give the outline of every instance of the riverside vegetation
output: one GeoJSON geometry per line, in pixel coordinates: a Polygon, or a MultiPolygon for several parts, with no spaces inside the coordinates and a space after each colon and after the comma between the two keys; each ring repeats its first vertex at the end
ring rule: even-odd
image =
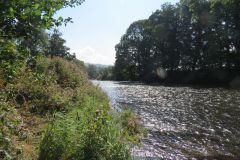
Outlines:
{"type": "Polygon", "coordinates": [[[1,133],[1,158],[6,159],[37,159],[39,154],[39,159],[97,159],[126,159],[130,158],[129,148],[130,142],[137,142],[138,137],[142,132],[138,129],[137,119],[126,111],[119,115],[112,113],[109,107],[107,97],[98,88],[93,86],[88,80],[83,68],[83,64],[77,61],[70,61],[55,57],[51,59],[40,55],[37,59],[35,70],[30,69],[25,65],[17,80],[5,87],[5,92],[0,95],[5,96],[1,100],[1,127],[3,127],[1,133]]]}
{"type": "Polygon", "coordinates": [[[224,85],[233,84],[237,81],[239,82],[240,54],[240,17],[239,13],[240,7],[240,0],[181,0],[175,5],[167,3],[163,5],[161,9],[156,11],[147,19],[137,21],[131,24],[121,39],[120,43],[116,45],[116,60],[114,69],[116,80],[127,80],[149,82],[161,82],[167,84],[171,83],[186,84],[197,84],[224,85]]]}
{"type": "Polygon", "coordinates": [[[114,80],[115,78],[114,71],[114,67],[110,65],[111,66],[103,65],[91,64],[87,64],[86,67],[87,72],[90,79],[99,80],[114,80]]]}
{"type": "Polygon", "coordinates": [[[131,159],[130,150],[130,146],[139,141],[144,131],[139,126],[138,118],[128,110],[121,113],[114,113],[110,108],[107,97],[99,88],[92,85],[87,78],[84,63],[76,59],[74,55],[69,53],[69,48],[65,46],[65,40],[61,38],[61,33],[56,30],[49,36],[45,30],[71,21],[71,18],[65,19],[61,18],[55,19],[54,14],[59,10],[68,6],[73,7],[82,3],[82,0],[67,1],[63,0],[55,1],[45,1],[13,0],[13,1],[0,1],[0,90],[0,159],[7,160],[17,159],[22,160],[33,159],[48,160],[59,159],[63,160],[72,159],[131,159]]]}
{"type": "Polygon", "coordinates": [[[240,17],[239,13],[240,7],[240,0],[181,0],[176,4],[166,3],[162,5],[161,9],[157,10],[147,19],[139,20],[131,24],[116,46],[116,59],[114,67],[101,68],[95,65],[88,65],[88,71],[90,78],[104,80],[131,81],[139,81],[147,83],[153,83],[170,85],[184,85],[223,86],[235,88],[240,88],[240,78],[239,74],[240,64],[240,17]]]}

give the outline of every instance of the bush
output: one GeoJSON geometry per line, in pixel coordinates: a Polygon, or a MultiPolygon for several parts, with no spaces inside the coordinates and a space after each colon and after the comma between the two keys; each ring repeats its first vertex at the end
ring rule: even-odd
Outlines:
{"type": "Polygon", "coordinates": [[[145,137],[146,131],[143,127],[140,126],[140,119],[136,114],[129,110],[123,110],[118,116],[118,121],[121,125],[121,127],[126,138],[130,141],[135,142],[139,142],[144,135],[145,137]]]}
{"type": "Polygon", "coordinates": [[[13,40],[9,40],[3,39],[1,33],[1,29],[0,32],[0,71],[1,75],[0,79],[4,82],[1,82],[5,84],[11,82],[16,78],[23,68],[25,63],[26,52],[18,50],[17,46],[13,40]]]}
{"type": "Polygon", "coordinates": [[[50,111],[61,111],[68,110],[68,107],[73,105],[76,101],[76,97],[82,98],[78,96],[83,96],[90,85],[84,72],[80,66],[72,61],[65,60],[60,58],[54,58],[50,59],[43,56],[38,56],[36,59],[36,63],[34,68],[30,68],[26,66],[24,70],[19,74],[18,80],[16,80],[11,84],[6,85],[9,92],[9,98],[19,107],[26,107],[31,111],[39,113],[44,114],[50,111]],[[83,91],[83,94],[78,94],[79,90],[83,91]]]}
{"type": "MultiPolygon", "coordinates": [[[[1,126],[0,137],[0,159],[36,159],[38,154],[40,160],[53,160],[57,159],[61,160],[76,159],[115,159],[119,160],[124,159],[131,159],[130,150],[130,145],[138,141],[142,134],[137,117],[129,111],[124,112],[121,115],[113,114],[110,109],[106,95],[97,87],[93,86],[88,80],[82,63],[78,61],[70,61],[59,58],[47,58],[43,56],[37,56],[35,65],[29,67],[26,63],[18,73],[18,79],[14,79],[9,83],[3,87],[4,102],[6,101],[5,105],[0,104],[0,120],[2,116],[5,121],[0,121],[1,126]],[[45,128],[47,123],[49,123],[49,119],[53,119],[52,123],[47,128],[43,137],[42,142],[40,137],[45,128]],[[22,124],[18,125],[19,121],[22,124]],[[7,110],[12,109],[12,111],[7,110]]],[[[0,83],[2,78],[0,76],[0,83]]]]}
{"type": "Polygon", "coordinates": [[[0,129],[1,127],[0,134],[0,159],[3,160],[10,160],[16,158],[20,152],[20,148],[17,147],[17,143],[25,138],[25,134],[21,128],[19,127],[20,121],[19,116],[15,109],[13,107],[6,103],[1,100],[0,105],[0,129]]]}
{"type": "Polygon", "coordinates": [[[109,107],[107,103],[101,105],[94,97],[89,97],[84,100],[84,102],[80,109],[75,109],[65,116],[61,115],[57,121],[50,125],[45,134],[40,148],[40,153],[39,160],[50,160],[54,159],[65,160],[71,159],[78,160],[102,159],[111,160],[111,159],[124,160],[131,159],[129,147],[130,143],[126,138],[122,131],[121,126],[109,113],[109,107]]]}

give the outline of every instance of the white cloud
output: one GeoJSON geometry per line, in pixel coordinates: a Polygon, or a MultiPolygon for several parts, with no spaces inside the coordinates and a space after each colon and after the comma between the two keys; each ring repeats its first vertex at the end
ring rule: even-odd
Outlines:
{"type": "Polygon", "coordinates": [[[97,53],[96,50],[89,46],[84,47],[79,49],[74,49],[73,52],[76,53],[76,57],[80,60],[84,61],[86,63],[100,64],[113,65],[113,64],[115,60],[114,56],[112,55],[108,56],[110,55],[104,55],[100,53],[97,53]]]}

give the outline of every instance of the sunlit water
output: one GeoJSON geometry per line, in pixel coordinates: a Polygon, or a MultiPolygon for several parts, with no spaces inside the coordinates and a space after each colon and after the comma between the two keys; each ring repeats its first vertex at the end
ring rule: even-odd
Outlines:
{"type": "Polygon", "coordinates": [[[194,159],[193,157],[200,159],[240,159],[240,91],[236,90],[229,90],[221,88],[201,89],[196,89],[188,87],[174,87],[152,86],[139,84],[125,83],[106,81],[93,81],[93,83],[100,86],[108,95],[111,103],[111,106],[117,110],[121,110],[124,106],[130,108],[140,116],[143,126],[148,129],[148,136],[143,139],[142,146],[141,148],[135,147],[131,150],[135,157],[141,157],[144,159],[194,159]]]}

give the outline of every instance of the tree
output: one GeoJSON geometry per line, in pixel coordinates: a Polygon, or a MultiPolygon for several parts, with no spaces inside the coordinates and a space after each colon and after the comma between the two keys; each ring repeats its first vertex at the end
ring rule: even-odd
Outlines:
{"type": "Polygon", "coordinates": [[[154,38],[156,51],[156,54],[155,54],[157,61],[156,67],[160,67],[165,68],[169,70],[173,70],[177,68],[179,64],[179,48],[178,50],[179,43],[177,38],[179,25],[179,16],[177,10],[175,6],[167,3],[163,5],[161,10],[157,11],[153,14],[150,16],[149,20],[152,26],[152,34],[154,38]]]}
{"type": "Polygon", "coordinates": [[[98,75],[97,67],[95,65],[89,64],[87,67],[87,69],[88,75],[90,79],[97,79],[98,75]]]}
{"type": "Polygon", "coordinates": [[[62,32],[61,34],[57,29],[54,29],[53,34],[50,36],[49,41],[49,45],[48,49],[46,53],[47,57],[48,56],[54,57],[52,56],[65,57],[65,58],[69,57],[70,54],[69,51],[71,49],[65,46],[66,41],[60,36],[62,36],[62,32]]]}
{"type": "Polygon", "coordinates": [[[24,49],[28,52],[29,52],[32,57],[34,57],[39,54],[41,53],[45,53],[49,44],[49,37],[46,31],[42,30],[38,30],[40,31],[36,31],[33,36],[36,37],[33,39],[25,37],[19,38],[17,40],[20,48],[24,49]]]}
{"type": "Polygon", "coordinates": [[[34,61],[34,56],[40,52],[44,52],[46,48],[47,38],[45,30],[71,21],[71,18],[63,19],[62,17],[56,18],[54,16],[57,11],[68,6],[73,7],[81,4],[85,0],[13,0],[9,1],[5,0],[1,0],[0,3],[0,62],[0,73],[3,73],[4,80],[8,81],[17,75],[17,72],[26,61],[30,62],[34,61]]]}
{"type": "Polygon", "coordinates": [[[130,80],[153,81],[159,80],[158,70],[166,71],[172,75],[172,79],[179,79],[174,75],[194,75],[197,71],[202,79],[207,79],[207,75],[211,76],[211,73],[219,70],[223,70],[236,73],[240,68],[240,16],[239,12],[240,6],[240,1],[236,0],[186,0],[180,0],[179,4],[173,5],[167,3],[163,5],[161,9],[155,12],[146,20],[141,20],[131,24],[121,39],[120,43],[116,47],[116,60],[114,69],[118,80],[130,80]]]}
{"type": "Polygon", "coordinates": [[[135,23],[131,24],[126,33],[121,39],[121,42],[117,45],[116,46],[116,64],[115,71],[117,79],[124,77],[124,79],[129,80],[137,80],[142,72],[143,66],[142,60],[145,59],[142,57],[147,57],[143,54],[148,54],[148,50],[146,53],[147,47],[146,49],[147,45],[145,42],[144,36],[146,21],[144,20],[140,20],[142,21],[133,22],[135,23]]]}
{"type": "Polygon", "coordinates": [[[2,32],[4,32],[4,36],[10,38],[29,37],[33,38],[35,30],[49,29],[54,26],[58,26],[64,23],[71,21],[71,18],[63,19],[62,17],[56,18],[54,16],[57,11],[68,6],[73,7],[80,4],[84,1],[82,0],[40,0],[42,1],[36,0],[13,0],[9,1],[3,0],[0,3],[0,27],[2,32]]]}

